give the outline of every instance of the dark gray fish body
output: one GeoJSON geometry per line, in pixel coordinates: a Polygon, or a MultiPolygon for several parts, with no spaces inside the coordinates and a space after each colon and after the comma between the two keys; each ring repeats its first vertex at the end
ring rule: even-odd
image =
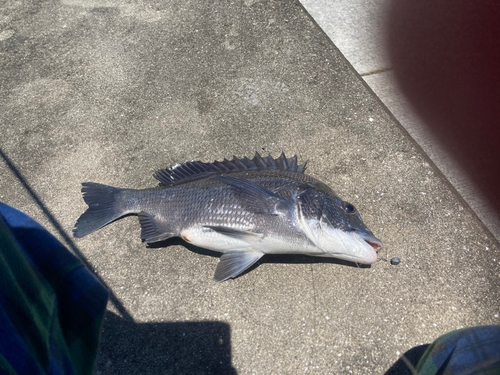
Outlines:
{"type": "Polygon", "coordinates": [[[162,185],[155,188],[139,190],[117,188],[93,183],[83,183],[82,191],[89,208],[77,221],[74,231],[75,237],[82,237],[127,214],[138,214],[141,227],[141,238],[147,242],[156,242],[172,237],[180,237],[194,245],[223,253],[215,274],[215,280],[222,281],[236,276],[252,265],[265,253],[292,253],[334,257],[362,263],[374,263],[378,257],[376,251],[383,245],[366,227],[354,207],[341,199],[324,183],[305,174],[305,165],[297,165],[297,158],[286,158],[283,153],[278,159],[256,155],[253,159],[243,158],[211,163],[189,162],[158,171],[155,175],[162,185]]]}

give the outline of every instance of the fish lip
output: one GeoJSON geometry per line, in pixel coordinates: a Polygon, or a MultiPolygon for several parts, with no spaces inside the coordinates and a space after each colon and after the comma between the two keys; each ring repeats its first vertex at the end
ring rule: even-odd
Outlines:
{"type": "Polygon", "coordinates": [[[381,249],[383,245],[381,241],[380,240],[374,241],[370,241],[365,239],[365,243],[366,241],[377,253],[381,249]]]}
{"type": "Polygon", "coordinates": [[[371,233],[361,232],[359,232],[360,237],[366,242],[378,253],[383,246],[383,244],[381,240],[376,237],[371,233]]]}

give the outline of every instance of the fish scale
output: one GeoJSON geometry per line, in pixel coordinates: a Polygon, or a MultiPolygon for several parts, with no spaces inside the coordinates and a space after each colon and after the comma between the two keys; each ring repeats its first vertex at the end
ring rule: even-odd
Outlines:
{"type": "Polygon", "coordinates": [[[75,223],[74,237],[82,237],[127,214],[137,214],[141,227],[141,238],[146,242],[157,242],[173,237],[180,237],[194,245],[223,253],[217,266],[214,278],[218,281],[236,277],[267,253],[276,254],[295,253],[344,259],[360,263],[374,263],[382,244],[365,225],[354,206],[342,200],[324,183],[304,173],[306,164],[298,164],[296,156],[288,158],[283,154],[275,159],[270,156],[262,157],[257,153],[252,160],[247,157],[208,163],[197,161],[181,163],[153,174],[160,183],[158,187],[140,190],[118,188],[86,181],[82,185],[83,198],[89,207],[75,223]]]}

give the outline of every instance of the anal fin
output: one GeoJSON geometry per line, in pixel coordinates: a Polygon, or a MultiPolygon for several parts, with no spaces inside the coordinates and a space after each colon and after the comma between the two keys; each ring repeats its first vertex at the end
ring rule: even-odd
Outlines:
{"type": "Polygon", "coordinates": [[[146,242],[149,243],[165,240],[171,237],[175,237],[177,234],[172,231],[167,222],[160,220],[156,217],[145,212],[140,212],[138,216],[141,227],[141,239],[146,242]]]}
{"type": "Polygon", "coordinates": [[[221,282],[227,280],[227,279],[236,277],[250,267],[260,259],[263,255],[263,253],[258,251],[242,251],[240,252],[224,253],[221,257],[219,262],[215,271],[214,278],[217,282],[221,282]]]}

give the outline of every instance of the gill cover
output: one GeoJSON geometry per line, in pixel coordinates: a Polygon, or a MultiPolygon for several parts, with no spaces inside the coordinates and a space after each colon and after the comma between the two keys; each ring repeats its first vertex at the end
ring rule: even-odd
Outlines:
{"type": "Polygon", "coordinates": [[[359,263],[370,264],[377,260],[377,249],[382,246],[381,242],[368,230],[354,206],[341,200],[339,197],[323,193],[310,188],[299,194],[296,198],[298,220],[302,229],[312,243],[323,252],[323,256],[333,257],[359,263]],[[367,242],[369,238],[372,242],[367,242]]]}

